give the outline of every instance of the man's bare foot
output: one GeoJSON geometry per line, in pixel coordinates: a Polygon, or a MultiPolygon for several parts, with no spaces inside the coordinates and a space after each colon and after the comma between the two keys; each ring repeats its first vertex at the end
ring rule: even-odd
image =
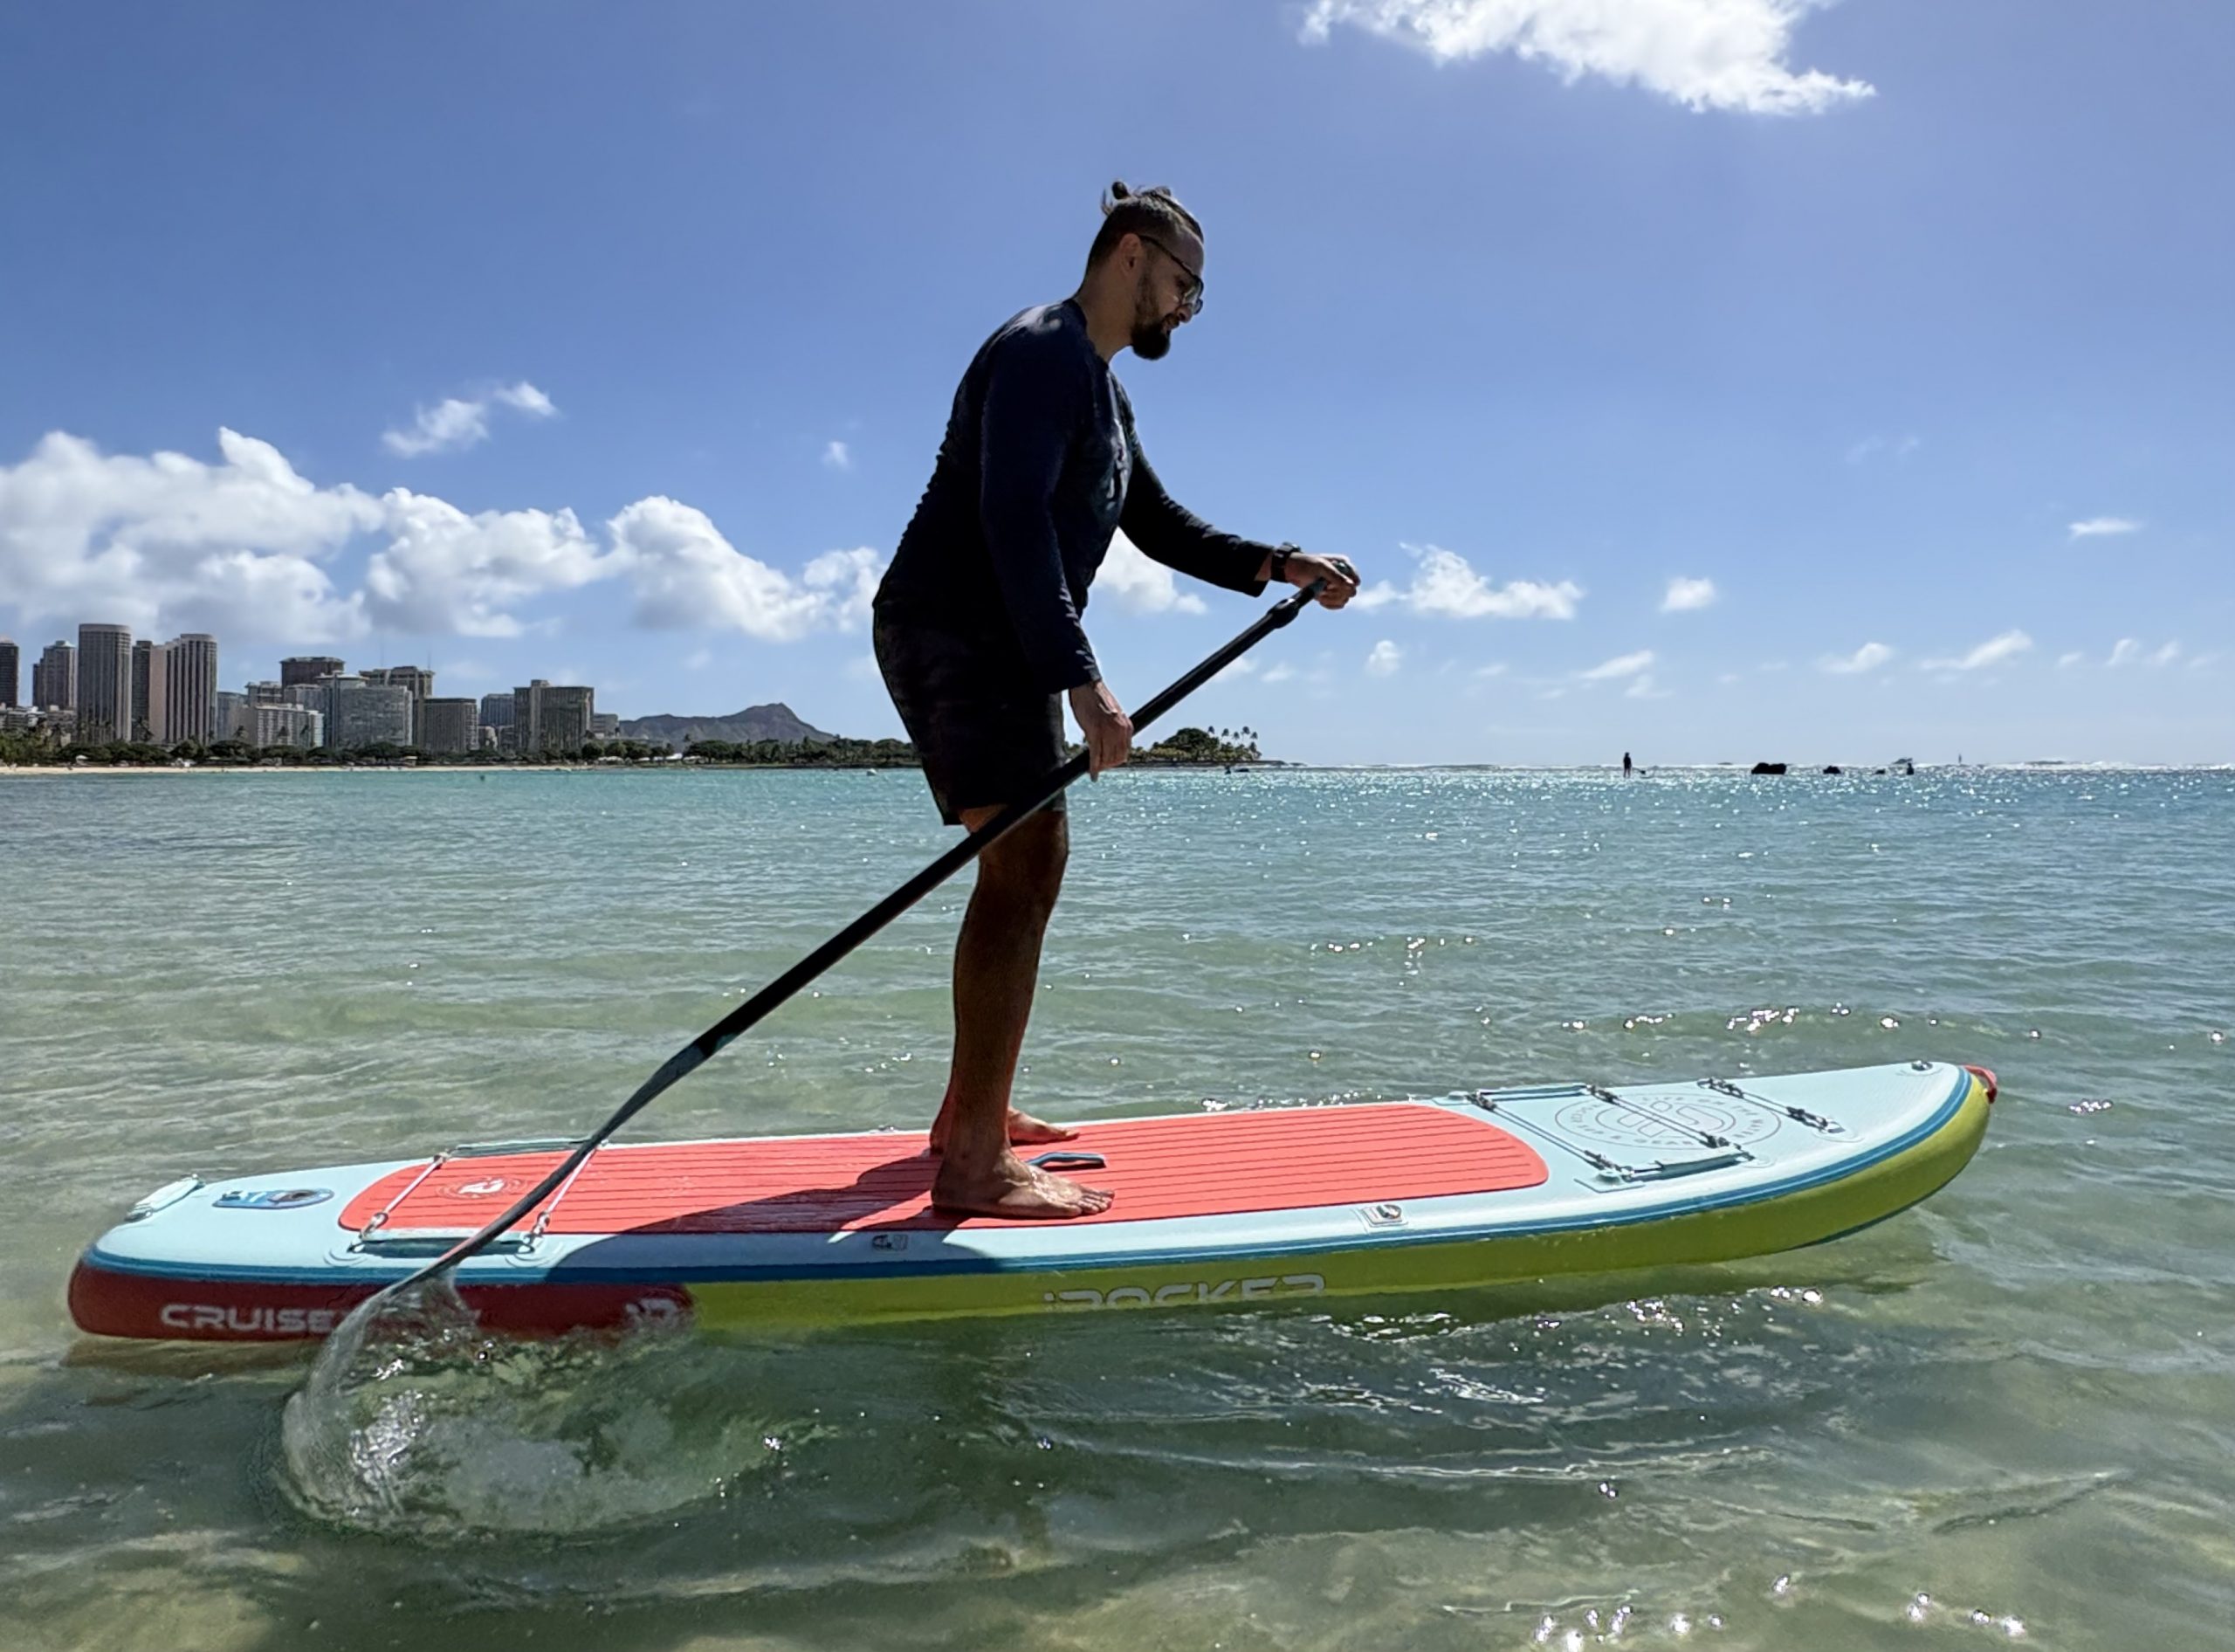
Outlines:
{"type": "Polygon", "coordinates": [[[1114,1196],[1106,1190],[1088,1187],[1025,1163],[1013,1152],[1007,1152],[981,1173],[965,1172],[951,1160],[944,1163],[933,1183],[930,1201],[934,1208],[945,1213],[1018,1220],[1062,1220],[1099,1214],[1111,1207],[1114,1196]]]}
{"type": "MultiPolygon", "coordinates": [[[[1012,1145],[1043,1145],[1074,1140],[1079,1133],[1076,1128],[1049,1123],[1013,1107],[1008,1111],[1007,1122],[1007,1139],[1012,1145]]],[[[931,1130],[928,1153],[935,1157],[942,1154],[950,1127],[948,1109],[944,1105],[931,1130]]]]}

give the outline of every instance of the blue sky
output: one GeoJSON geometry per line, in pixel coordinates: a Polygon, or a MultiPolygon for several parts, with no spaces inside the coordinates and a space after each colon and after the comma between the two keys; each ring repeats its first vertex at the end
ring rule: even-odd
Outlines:
{"type": "MultiPolygon", "coordinates": [[[[861,603],[927,478],[956,381],[979,341],[1010,313],[1070,291],[1111,178],[1171,183],[1208,226],[1208,306],[1161,363],[1118,359],[1151,455],[1177,496],[1224,527],[1353,557],[1374,587],[1372,606],[1308,616],[1187,706],[1182,719],[1256,727],[1271,754],[1327,761],[1654,761],[2235,758],[2235,327],[2230,320],[2232,11],[2224,6],[1915,0],[1437,0],[1123,4],[10,8],[0,24],[0,629],[31,651],[86,619],[218,633],[228,687],[300,650],[437,665],[438,692],[479,693],[538,676],[593,683],[602,709],[712,712],[778,699],[826,729],[898,732],[869,659],[861,603]]],[[[1114,688],[1137,703],[1249,619],[1241,598],[1170,582],[1120,553],[1086,616],[1114,688]]]]}

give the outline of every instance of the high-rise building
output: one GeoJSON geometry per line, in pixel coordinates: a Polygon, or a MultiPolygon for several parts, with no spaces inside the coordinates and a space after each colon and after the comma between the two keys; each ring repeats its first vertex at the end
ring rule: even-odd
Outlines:
{"type": "Polygon", "coordinates": [[[170,745],[168,703],[168,650],[164,645],[145,638],[132,644],[132,694],[129,739],[137,741],[170,745]]]}
{"type": "Polygon", "coordinates": [[[293,657],[281,660],[281,682],[282,685],[314,685],[326,677],[344,675],[346,668],[341,658],[328,657],[293,657]]]}
{"type": "Polygon", "coordinates": [[[36,708],[52,710],[73,710],[75,706],[76,650],[72,644],[59,639],[46,647],[38,661],[34,664],[32,681],[32,703],[36,708]]]}
{"type": "Polygon", "coordinates": [[[324,716],[319,711],[285,703],[244,703],[236,707],[229,737],[240,740],[253,747],[285,747],[308,749],[322,744],[324,716]]]}
{"type": "Polygon", "coordinates": [[[15,707],[21,704],[19,695],[21,656],[19,647],[10,639],[0,636],[0,706],[15,707]]]}
{"type": "Polygon", "coordinates": [[[382,744],[408,747],[411,741],[411,697],[408,689],[399,685],[369,683],[361,677],[344,676],[327,679],[323,743],[331,748],[346,753],[382,744]]]}
{"type": "Polygon", "coordinates": [[[486,694],[481,699],[479,719],[483,727],[490,731],[493,738],[487,743],[493,748],[511,749],[509,741],[505,737],[512,727],[515,710],[515,696],[512,692],[486,694]]]}
{"type": "Polygon", "coordinates": [[[367,682],[405,686],[417,698],[425,698],[432,692],[434,672],[430,668],[403,666],[362,668],[359,673],[367,682]]]}
{"type": "Polygon", "coordinates": [[[243,715],[244,707],[254,702],[251,698],[234,692],[219,690],[217,693],[215,719],[217,740],[237,740],[243,738],[243,715]]]}
{"type": "Polygon", "coordinates": [[[167,676],[166,706],[168,722],[166,743],[190,740],[206,743],[217,738],[217,645],[214,636],[188,632],[164,645],[167,676]]]}
{"type": "Polygon", "coordinates": [[[133,640],[128,627],[103,623],[81,623],[79,629],[77,686],[78,740],[85,745],[105,744],[133,738],[133,640]]]}
{"type": "Polygon", "coordinates": [[[414,742],[421,752],[431,754],[466,754],[478,749],[478,702],[471,698],[427,698],[416,702],[417,733],[414,742]]]}
{"type": "Polygon", "coordinates": [[[302,692],[300,688],[286,686],[271,680],[248,682],[243,698],[248,705],[295,705],[302,703],[297,697],[302,692]]]}
{"type": "Polygon", "coordinates": [[[510,735],[509,750],[520,754],[533,754],[537,750],[532,736],[539,723],[541,692],[548,686],[545,679],[534,679],[529,685],[514,688],[512,714],[503,726],[510,735]]]}
{"type": "Polygon", "coordinates": [[[411,695],[412,734],[409,743],[416,747],[423,744],[422,706],[432,691],[434,673],[431,669],[409,666],[364,668],[360,673],[368,683],[405,687],[411,695]]]}
{"type": "Polygon", "coordinates": [[[593,739],[602,740],[612,740],[618,737],[618,714],[611,712],[594,712],[590,719],[590,734],[593,739]]]}
{"type": "Polygon", "coordinates": [[[513,749],[524,755],[574,757],[589,737],[590,719],[594,713],[594,691],[588,686],[554,685],[543,679],[533,679],[529,685],[515,689],[513,696],[513,749]]]}
{"type": "Polygon", "coordinates": [[[591,721],[595,714],[593,689],[588,686],[556,685],[545,689],[540,726],[538,730],[539,749],[568,758],[574,757],[590,739],[591,721]]]}

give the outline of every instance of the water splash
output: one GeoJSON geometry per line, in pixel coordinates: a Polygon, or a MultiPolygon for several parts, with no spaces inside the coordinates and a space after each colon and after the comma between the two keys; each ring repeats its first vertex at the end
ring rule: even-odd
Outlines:
{"type": "Polygon", "coordinates": [[[288,1401],[282,1425],[281,1489],[308,1516],[354,1529],[423,1538],[525,1533],[576,1535],[645,1523],[726,1494],[740,1477],[767,1471],[786,1443],[779,1427],[740,1402],[734,1362],[724,1372],[697,1358],[686,1336],[661,1329],[526,1341],[487,1332],[445,1277],[352,1316],[323,1348],[303,1388],[288,1401]]]}

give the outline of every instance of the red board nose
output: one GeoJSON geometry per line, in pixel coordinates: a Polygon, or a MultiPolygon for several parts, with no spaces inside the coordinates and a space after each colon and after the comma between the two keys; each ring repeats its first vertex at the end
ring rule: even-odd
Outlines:
{"type": "Polygon", "coordinates": [[[1997,1098],[1998,1092],[1997,1077],[1991,1070],[1979,1065],[1967,1064],[1966,1070],[1976,1077],[1985,1087],[1991,1105],[1997,1098]]]}

